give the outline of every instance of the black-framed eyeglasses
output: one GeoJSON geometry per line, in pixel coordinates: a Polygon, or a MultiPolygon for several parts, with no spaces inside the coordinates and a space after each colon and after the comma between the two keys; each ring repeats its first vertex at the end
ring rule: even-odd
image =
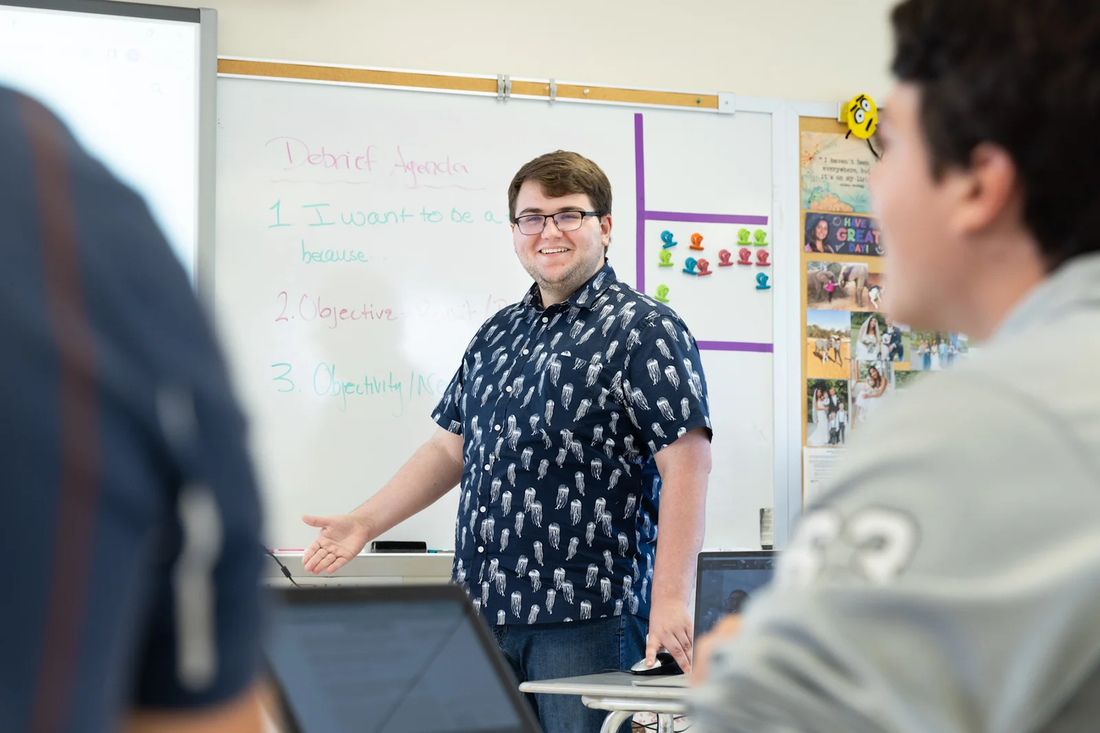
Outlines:
{"type": "Polygon", "coordinates": [[[575,231],[580,228],[586,216],[602,216],[598,212],[569,210],[550,215],[533,214],[520,216],[512,220],[518,227],[521,233],[525,235],[533,235],[540,234],[544,231],[547,219],[553,219],[556,227],[561,232],[575,231]]]}

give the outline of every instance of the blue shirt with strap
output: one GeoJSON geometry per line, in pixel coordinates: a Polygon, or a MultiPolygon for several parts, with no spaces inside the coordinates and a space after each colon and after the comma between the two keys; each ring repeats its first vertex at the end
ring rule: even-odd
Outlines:
{"type": "Polygon", "coordinates": [[[543,624],[604,618],[629,613],[648,618],[653,579],[661,484],[653,456],[693,428],[711,429],[705,380],[696,343],[683,321],[672,310],[617,280],[613,269],[607,264],[566,301],[543,308],[537,283],[520,302],[495,313],[477,332],[432,417],[442,428],[463,436],[464,465],[456,527],[453,581],[463,585],[490,624],[543,624]]]}
{"type": "Polygon", "coordinates": [[[10,559],[0,617],[0,731],[54,731],[100,733],[119,730],[129,709],[191,709],[219,704],[243,693],[255,681],[260,661],[260,509],[241,416],[218,348],[186,275],[140,198],[81,149],[57,118],[30,98],[0,88],[0,217],[5,225],[0,283],[0,479],[8,521],[0,537],[0,554],[10,559]]]}

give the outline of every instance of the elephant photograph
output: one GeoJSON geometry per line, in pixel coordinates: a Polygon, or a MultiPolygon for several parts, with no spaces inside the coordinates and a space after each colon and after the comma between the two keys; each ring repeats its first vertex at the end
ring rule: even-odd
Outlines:
{"type": "Polygon", "coordinates": [[[867,263],[810,261],[807,265],[806,285],[807,289],[807,308],[821,310],[872,311],[885,312],[885,289],[884,276],[880,273],[869,272],[867,263]]]}

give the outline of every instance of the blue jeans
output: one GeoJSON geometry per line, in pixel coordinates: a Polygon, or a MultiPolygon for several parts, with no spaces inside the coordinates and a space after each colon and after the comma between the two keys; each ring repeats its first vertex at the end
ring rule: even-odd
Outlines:
{"type": "MultiPolygon", "coordinates": [[[[578,622],[531,625],[509,625],[492,627],[493,634],[519,682],[536,681],[629,669],[634,664],[644,658],[648,620],[625,613],[618,617],[578,622]]],[[[597,733],[607,713],[586,708],[578,695],[555,695],[539,694],[526,696],[546,733],[597,733]]],[[[624,724],[622,731],[630,731],[629,724],[624,724]]]]}

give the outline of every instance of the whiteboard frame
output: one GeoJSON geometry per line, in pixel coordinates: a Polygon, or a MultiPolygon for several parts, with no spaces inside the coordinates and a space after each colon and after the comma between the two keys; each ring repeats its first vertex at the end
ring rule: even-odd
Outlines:
{"type": "Polygon", "coordinates": [[[200,301],[212,312],[214,303],[215,283],[216,195],[217,136],[217,10],[200,8],[199,34],[200,38],[198,79],[199,91],[198,148],[198,209],[195,284],[200,301]]]}
{"type": "MultiPolygon", "coordinates": [[[[616,87],[565,80],[427,71],[419,70],[316,63],[299,61],[282,61],[248,57],[222,56],[218,58],[231,68],[239,63],[374,73],[398,76],[406,75],[425,81],[431,78],[446,79],[476,84],[483,89],[435,86],[429,84],[405,85],[394,82],[345,81],[297,76],[292,77],[224,71],[219,64],[219,75],[228,78],[265,79],[276,81],[389,89],[500,98],[503,103],[510,98],[591,104],[662,109],[689,110],[706,113],[719,113],[721,104],[719,93],[644,87],[616,87]],[[640,100],[617,101],[599,97],[601,93],[652,95],[677,95],[689,98],[696,97],[700,104],[695,106],[684,103],[664,104],[640,100]],[[581,89],[583,93],[593,90],[593,97],[561,96],[564,88],[581,89]],[[502,97],[497,88],[500,78],[507,78],[514,88],[502,97]],[[551,84],[556,85],[560,95],[550,98],[551,84]],[[531,92],[538,88],[538,94],[513,90],[516,85],[531,92]]],[[[746,97],[750,105],[756,100],[762,100],[767,104],[777,103],[781,100],[746,97]]],[[[756,111],[746,106],[742,111],[756,111]]],[[[728,109],[721,112],[732,114],[728,109]]]]}
{"type": "MultiPolygon", "coordinates": [[[[542,95],[512,94],[507,98],[543,100],[548,104],[606,105],[631,108],[675,110],[698,114],[735,114],[742,112],[771,115],[772,159],[772,206],[770,221],[774,245],[772,346],[773,404],[773,487],[774,548],[786,548],[802,507],[800,401],[801,366],[799,345],[799,226],[800,204],[798,167],[799,145],[799,120],[801,116],[836,117],[836,103],[792,102],[776,98],[733,95],[733,111],[685,106],[564,97],[552,99],[542,95]]],[[[271,77],[218,71],[217,77],[398,90],[497,98],[497,93],[470,90],[297,78],[271,77]]],[[[222,55],[219,60],[240,61],[428,75],[460,79],[476,79],[496,82],[497,77],[416,70],[371,68],[347,65],[282,61],[222,55]]],[[[208,254],[211,272],[209,279],[209,305],[213,308],[213,249],[211,245],[208,254]]],[[[575,82],[515,77],[513,81],[579,85],[575,82]]],[[[630,91],[683,94],[684,90],[651,89],[632,87],[630,91]]],[[[685,92],[690,95],[718,96],[715,92],[685,92]]]]}

